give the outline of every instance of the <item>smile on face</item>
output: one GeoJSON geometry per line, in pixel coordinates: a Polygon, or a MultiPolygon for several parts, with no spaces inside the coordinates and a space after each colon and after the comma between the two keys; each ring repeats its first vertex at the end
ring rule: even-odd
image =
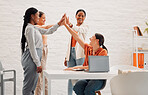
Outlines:
{"type": "Polygon", "coordinates": [[[37,22],[41,25],[45,25],[45,23],[46,19],[45,14],[41,14],[43,15],[39,18],[39,22],[37,22]]]}
{"type": "Polygon", "coordinates": [[[79,13],[75,16],[77,21],[77,25],[80,26],[84,21],[86,16],[85,15],[83,11],[79,11],[81,12],[77,12],[79,13]]]}
{"type": "Polygon", "coordinates": [[[89,37],[90,41],[90,45],[92,46],[100,41],[99,40],[98,38],[97,40],[94,34],[90,39],[89,37]]]}

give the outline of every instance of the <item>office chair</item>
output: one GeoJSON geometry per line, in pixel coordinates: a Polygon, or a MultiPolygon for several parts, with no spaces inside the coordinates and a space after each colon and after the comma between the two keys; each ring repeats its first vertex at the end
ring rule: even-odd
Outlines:
{"type": "Polygon", "coordinates": [[[148,93],[148,72],[129,72],[131,73],[121,74],[120,74],[112,78],[110,82],[111,91],[112,95],[147,95],[148,93]]]}
{"type": "Polygon", "coordinates": [[[100,90],[101,90],[104,89],[104,88],[106,85],[107,80],[106,80],[102,88],[101,89],[97,91],[95,91],[95,94],[98,95],[96,94],[100,95],[101,95],[101,94],[100,90]]]}
{"type": "Polygon", "coordinates": [[[4,70],[4,67],[3,69],[2,65],[0,61],[0,84],[1,90],[0,88],[1,92],[1,95],[4,95],[4,91],[5,87],[4,89],[4,83],[10,81],[14,82],[14,95],[16,95],[16,71],[14,70],[4,70]],[[8,72],[13,72],[13,77],[12,78],[8,78],[4,79],[4,74],[8,72]]]}

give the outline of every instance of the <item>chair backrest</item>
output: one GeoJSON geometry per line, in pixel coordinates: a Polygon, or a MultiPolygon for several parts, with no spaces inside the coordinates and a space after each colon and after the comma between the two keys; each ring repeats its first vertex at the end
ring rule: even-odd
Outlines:
{"type": "Polygon", "coordinates": [[[0,71],[4,70],[3,69],[3,67],[1,61],[0,62],[0,71]]]}
{"type": "Polygon", "coordinates": [[[148,72],[133,72],[125,74],[120,74],[111,79],[110,84],[111,87],[111,91],[112,95],[148,95],[148,72]]]}

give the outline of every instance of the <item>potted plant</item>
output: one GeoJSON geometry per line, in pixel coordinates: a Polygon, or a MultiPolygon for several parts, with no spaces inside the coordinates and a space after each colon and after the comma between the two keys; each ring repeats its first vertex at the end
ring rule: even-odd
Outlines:
{"type": "MultiPolygon", "coordinates": [[[[147,27],[144,31],[145,34],[145,31],[148,35],[148,29],[147,27]]],[[[146,22],[145,22],[147,26],[148,26],[148,23],[146,22]]]]}

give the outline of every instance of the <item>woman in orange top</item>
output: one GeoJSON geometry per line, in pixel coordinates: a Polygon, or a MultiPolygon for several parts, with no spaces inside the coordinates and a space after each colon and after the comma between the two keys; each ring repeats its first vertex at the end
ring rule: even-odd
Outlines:
{"type": "MultiPolygon", "coordinates": [[[[87,44],[82,41],[74,30],[72,30],[67,24],[65,20],[64,25],[70,33],[74,38],[81,46],[84,50],[85,54],[85,61],[83,65],[83,66],[70,67],[70,68],[65,69],[65,70],[80,69],[78,68],[83,69],[88,69],[88,57],[89,55],[100,56],[107,56],[107,49],[104,45],[104,39],[103,35],[97,33],[93,36],[90,39],[91,43],[90,41],[90,44],[87,44]]],[[[99,90],[103,87],[106,82],[106,80],[90,80],[86,79],[88,80],[80,80],[75,84],[74,89],[74,90],[77,95],[95,95],[95,91],[99,90]]],[[[67,18],[66,19],[67,21],[67,18]]]]}

